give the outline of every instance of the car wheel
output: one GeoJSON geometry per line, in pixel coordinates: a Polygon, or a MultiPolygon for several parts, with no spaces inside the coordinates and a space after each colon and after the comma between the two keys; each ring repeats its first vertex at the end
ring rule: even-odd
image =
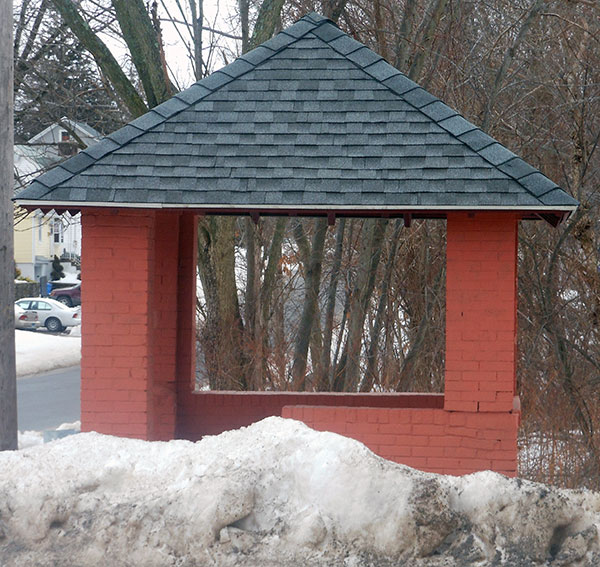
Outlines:
{"type": "Polygon", "coordinates": [[[50,317],[46,320],[45,325],[49,332],[59,332],[63,330],[63,328],[62,324],[59,319],[58,319],[54,317],[50,317]]]}
{"type": "Polygon", "coordinates": [[[72,307],[73,305],[71,298],[68,296],[59,296],[57,299],[59,302],[69,307],[72,307]]]}

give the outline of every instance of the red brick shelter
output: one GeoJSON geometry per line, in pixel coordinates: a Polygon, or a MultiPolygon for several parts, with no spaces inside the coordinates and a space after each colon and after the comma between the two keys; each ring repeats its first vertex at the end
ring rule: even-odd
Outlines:
{"type": "Polygon", "coordinates": [[[37,179],[19,195],[18,203],[30,209],[81,211],[83,228],[82,429],[155,440],[182,438],[194,440],[273,415],[299,419],[313,427],[357,438],[381,456],[425,470],[456,475],[489,468],[510,475],[516,474],[519,404],[516,395],[516,280],[518,223],[524,219],[543,219],[557,225],[576,208],[577,202],[547,178],[323,17],[312,12],[264,44],[37,179]],[[197,217],[207,214],[291,215],[340,217],[441,218],[447,222],[445,394],[369,393],[195,392],[195,329],[197,217]]]}

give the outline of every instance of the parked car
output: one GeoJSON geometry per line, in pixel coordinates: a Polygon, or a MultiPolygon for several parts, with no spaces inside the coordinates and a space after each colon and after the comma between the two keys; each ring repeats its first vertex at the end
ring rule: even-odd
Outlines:
{"type": "Polygon", "coordinates": [[[77,326],[81,324],[81,316],[79,310],[65,306],[64,304],[49,298],[24,298],[17,301],[16,305],[28,315],[37,316],[38,320],[38,326],[45,326],[49,331],[56,332],[62,331],[67,327],[77,326]]]}
{"type": "Polygon", "coordinates": [[[62,288],[53,289],[50,293],[50,297],[60,302],[69,307],[81,305],[81,283],[74,286],[62,288]]]}
{"type": "Polygon", "coordinates": [[[40,324],[37,312],[26,311],[19,306],[15,303],[14,307],[15,315],[15,328],[20,329],[34,329],[39,328],[40,324]]]}

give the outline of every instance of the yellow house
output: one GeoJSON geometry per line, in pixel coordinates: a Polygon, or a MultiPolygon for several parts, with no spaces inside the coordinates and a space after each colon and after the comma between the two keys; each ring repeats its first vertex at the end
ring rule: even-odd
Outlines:
{"type": "Polygon", "coordinates": [[[38,281],[43,277],[49,278],[51,270],[51,263],[54,255],[61,257],[66,249],[64,239],[65,228],[59,215],[51,213],[45,215],[38,211],[20,219],[22,212],[17,209],[16,214],[17,220],[14,230],[14,254],[16,266],[25,277],[38,281]]]}
{"type": "MultiPolygon", "coordinates": [[[[79,258],[81,250],[81,228],[79,215],[72,216],[67,213],[60,215],[52,212],[45,214],[38,210],[28,215],[25,210],[16,207],[14,229],[14,255],[16,267],[20,270],[22,275],[36,281],[42,278],[50,279],[51,265],[54,256],[74,260],[79,258]]],[[[29,140],[26,144],[14,146],[15,174],[15,194],[28,185],[30,181],[49,168],[98,140],[101,136],[98,132],[86,124],[62,118],[59,122],[50,126],[29,140]]]]}

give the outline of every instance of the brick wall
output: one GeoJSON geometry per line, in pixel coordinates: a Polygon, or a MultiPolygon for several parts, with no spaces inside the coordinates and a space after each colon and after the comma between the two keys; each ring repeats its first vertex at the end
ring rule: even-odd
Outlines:
{"type": "Polygon", "coordinates": [[[443,394],[360,394],[269,392],[199,392],[193,393],[189,391],[179,399],[179,414],[178,437],[193,440],[199,439],[204,435],[215,435],[227,430],[245,426],[270,416],[281,416],[284,407],[295,405],[314,405],[359,407],[368,405],[373,408],[443,408],[443,394]]]}
{"type": "Polygon", "coordinates": [[[519,414],[497,413],[450,412],[441,409],[415,409],[347,407],[287,406],[282,409],[282,416],[302,421],[314,429],[333,432],[356,439],[384,458],[422,470],[442,474],[462,475],[482,470],[493,470],[509,476],[516,476],[517,466],[516,442],[519,414]]]}
{"type": "Polygon", "coordinates": [[[515,393],[517,261],[517,218],[515,214],[483,213],[448,213],[447,228],[446,338],[445,373],[445,408],[449,410],[493,412],[512,410],[515,393]]]}
{"type": "Polygon", "coordinates": [[[149,329],[148,312],[149,280],[151,252],[150,245],[153,240],[153,217],[139,213],[119,214],[83,212],[82,217],[82,276],[85,280],[82,290],[82,326],[81,411],[82,431],[92,430],[126,436],[139,437],[147,435],[147,378],[149,370],[149,358],[148,337],[149,329]]]}
{"type": "Polygon", "coordinates": [[[87,210],[82,213],[82,274],[86,281],[82,289],[82,429],[130,437],[153,439],[172,439],[175,433],[176,399],[175,378],[176,374],[178,254],[179,215],[165,212],[114,210],[87,210]]]}
{"type": "Polygon", "coordinates": [[[86,282],[83,288],[82,367],[82,429],[146,439],[197,438],[250,424],[273,414],[302,420],[316,429],[333,431],[358,439],[383,457],[432,472],[460,474],[489,468],[512,476],[516,472],[518,412],[514,412],[515,379],[517,218],[514,214],[449,213],[447,227],[446,395],[382,394],[194,392],[194,366],[196,219],[192,215],[160,211],[88,210],[82,213],[83,236],[82,271],[86,282]]]}
{"type": "Polygon", "coordinates": [[[179,215],[175,213],[159,212],[155,216],[153,271],[152,287],[149,302],[150,342],[152,364],[151,368],[149,438],[156,440],[168,440],[173,438],[176,426],[176,413],[177,397],[176,386],[178,275],[179,215]]]}
{"type": "Polygon", "coordinates": [[[184,402],[192,396],[195,388],[196,356],[196,271],[198,220],[196,215],[183,215],[180,222],[179,231],[178,293],[177,318],[177,355],[176,359],[177,395],[177,421],[175,434],[177,438],[186,438],[183,432],[186,428],[186,409],[189,405],[184,402]]]}

